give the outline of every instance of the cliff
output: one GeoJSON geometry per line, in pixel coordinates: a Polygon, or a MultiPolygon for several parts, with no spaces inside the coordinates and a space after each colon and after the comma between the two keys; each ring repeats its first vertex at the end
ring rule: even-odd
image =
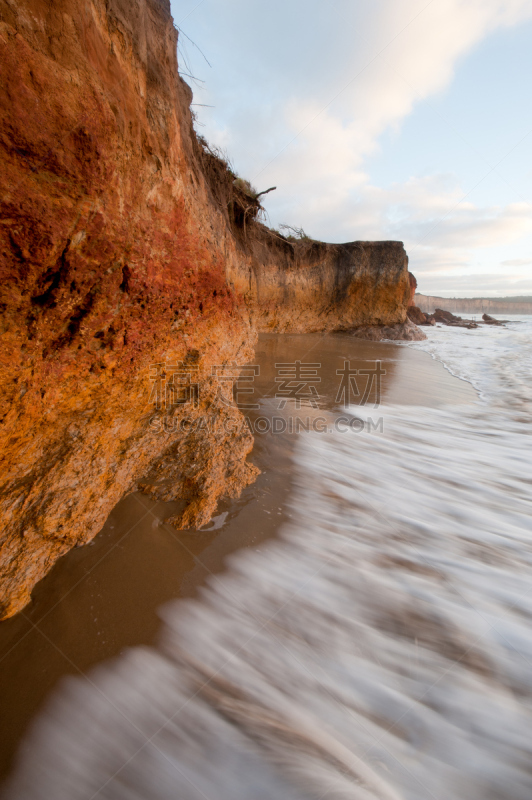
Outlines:
{"type": "Polygon", "coordinates": [[[431,314],[438,308],[448,309],[455,312],[474,313],[532,314],[532,297],[470,298],[446,298],[416,294],[413,301],[423,312],[431,314]]]}
{"type": "MultiPolygon", "coordinates": [[[[300,332],[336,330],[349,330],[360,337],[366,335],[368,326],[376,329],[380,326],[396,326],[395,335],[388,329],[389,338],[400,338],[405,331],[406,311],[409,295],[408,260],[401,242],[355,242],[337,245],[308,241],[293,242],[283,241],[266,229],[260,231],[256,229],[250,245],[250,296],[257,328],[263,331],[300,332]]],[[[380,338],[378,331],[374,329],[372,338],[380,338]]]]}
{"type": "MultiPolygon", "coordinates": [[[[2,522],[0,562],[1,618],[15,613],[29,601],[32,587],[67,549],[88,542],[99,530],[112,507],[148,474],[166,478],[165,496],[182,500],[182,512],[172,520],[178,526],[198,527],[208,521],[221,495],[236,496],[257,472],[246,460],[253,443],[237,407],[225,401],[214,367],[250,361],[257,330],[295,331],[357,329],[361,336],[416,335],[405,316],[410,292],[406,257],[401,243],[354,243],[342,245],[287,241],[257,222],[257,203],[235,186],[233,174],[194,134],[190,111],[191,91],[178,75],[175,31],[167,0],[55,0],[0,0],[0,111],[2,122],[0,145],[1,362],[0,511],[2,522]],[[170,413],[188,424],[175,432],[151,424],[161,402],[159,388],[175,391],[170,413]],[[188,376],[189,386],[183,386],[178,375],[188,376]]],[[[144,480],[144,491],[155,490],[144,480]]]]}

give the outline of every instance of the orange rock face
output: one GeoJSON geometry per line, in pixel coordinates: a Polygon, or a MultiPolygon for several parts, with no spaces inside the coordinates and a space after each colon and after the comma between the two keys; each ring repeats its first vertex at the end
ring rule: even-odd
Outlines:
{"type": "Polygon", "coordinates": [[[347,330],[355,331],[368,326],[398,326],[405,322],[410,293],[408,259],[401,242],[354,242],[343,244],[329,244],[310,241],[282,242],[266,229],[255,232],[255,239],[251,244],[252,255],[250,269],[253,304],[256,309],[257,324],[260,330],[298,333],[314,331],[347,330]]]}
{"type": "Polygon", "coordinates": [[[413,274],[410,271],[408,274],[409,279],[410,291],[410,296],[408,304],[409,307],[413,307],[416,305],[415,301],[415,297],[417,286],[417,280],[413,274]]]}
{"type": "MultiPolygon", "coordinates": [[[[95,536],[113,505],[175,443],[176,434],[150,426],[151,364],[184,362],[192,353],[199,389],[199,408],[183,407],[182,416],[216,415],[220,385],[211,376],[211,366],[251,358],[254,335],[242,305],[226,278],[225,223],[210,201],[204,180],[193,173],[189,90],[177,76],[175,30],[165,2],[61,2],[2,3],[0,108],[3,135],[0,141],[2,211],[0,225],[2,329],[1,384],[3,418],[1,431],[2,615],[10,615],[27,603],[32,586],[66,550],[95,536]]],[[[244,461],[253,443],[249,433],[238,440],[221,430],[219,437],[202,430],[180,435],[181,450],[174,455],[183,472],[178,496],[187,500],[184,522],[197,525],[207,522],[221,493],[238,492],[257,472],[244,461]]],[[[223,414],[238,415],[238,410],[222,407],[223,414]]]]}
{"type": "Polygon", "coordinates": [[[271,237],[264,226],[236,215],[232,177],[204,151],[194,135],[189,108],[192,93],[177,73],[175,30],[167,0],[0,0],[0,198],[1,418],[0,509],[0,618],[17,612],[28,602],[32,587],[70,547],[91,540],[118,499],[137,486],[153,494],[147,473],[167,478],[166,497],[183,499],[183,511],[174,524],[198,527],[208,521],[221,495],[236,496],[257,472],[246,460],[253,442],[237,408],[226,401],[212,367],[250,361],[257,330],[318,330],[404,323],[410,291],[406,258],[401,243],[297,246],[271,237]],[[197,403],[179,402],[172,407],[173,418],[188,423],[177,427],[154,425],[154,385],[168,365],[184,365],[193,372],[197,403]]]}

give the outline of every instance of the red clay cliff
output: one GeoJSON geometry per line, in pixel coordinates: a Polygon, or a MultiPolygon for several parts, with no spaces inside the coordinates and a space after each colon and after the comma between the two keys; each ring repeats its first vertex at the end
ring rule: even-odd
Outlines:
{"type": "Polygon", "coordinates": [[[112,507],[151,470],[171,477],[167,495],[184,500],[182,514],[174,520],[177,526],[199,527],[209,520],[221,495],[236,496],[257,472],[246,460],[253,443],[237,408],[225,401],[212,365],[242,364],[251,359],[257,330],[355,330],[360,335],[413,335],[406,314],[411,293],[406,256],[401,243],[292,243],[259,224],[228,169],[195,137],[189,108],[192,92],[177,74],[176,34],[167,0],[16,0],[0,0],[0,113],[3,121],[0,142],[1,371],[0,558],[0,618],[14,614],[28,602],[32,587],[67,549],[90,540],[99,530],[112,507]],[[202,416],[212,424],[177,434],[153,425],[155,380],[163,379],[167,365],[181,364],[196,375],[198,404],[175,405],[172,413],[192,421],[202,416]]]}

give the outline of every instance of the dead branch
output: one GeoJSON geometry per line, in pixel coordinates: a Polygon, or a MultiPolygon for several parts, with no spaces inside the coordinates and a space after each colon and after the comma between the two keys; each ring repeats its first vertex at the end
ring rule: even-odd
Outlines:
{"type": "Polygon", "coordinates": [[[257,199],[261,196],[266,194],[274,190],[276,190],[277,187],[275,185],[274,187],[270,187],[270,188],[264,191],[260,192],[255,195],[256,199],[257,199]]]}

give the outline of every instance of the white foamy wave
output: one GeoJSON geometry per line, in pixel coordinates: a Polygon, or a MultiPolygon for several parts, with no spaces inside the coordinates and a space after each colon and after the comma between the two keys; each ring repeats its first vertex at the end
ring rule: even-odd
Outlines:
{"type": "Polygon", "coordinates": [[[532,405],[532,317],[511,315],[506,326],[483,326],[472,330],[452,327],[436,326],[425,330],[428,338],[422,342],[407,345],[427,352],[444,363],[451,373],[472,383],[484,399],[505,407],[519,407],[532,405]]]}
{"type": "MultiPolygon", "coordinates": [[[[527,375],[518,371],[514,391],[508,384],[506,339],[496,339],[493,379],[463,332],[451,329],[456,344],[445,353],[447,331],[425,347],[483,387],[485,403],[458,409],[386,408],[383,433],[302,435],[296,453],[296,487],[292,502],[293,523],[259,553],[249,551],[233,556],[228,574],[211,582],[200,601],[172,604],[163,610],[164,626],[159,649],[138,649],[92,673],[87,680],[71,679],[55,697],[27,739],[7,794],[8,800],[175,800],[239,800],[349,798],[356,800],[529,800],[532,795],[532,541],[530,519],[532,504],[532,458],[527,375]]],[[[522,353],[514,361],[520,371],[528,356],[522,353]]]]}

